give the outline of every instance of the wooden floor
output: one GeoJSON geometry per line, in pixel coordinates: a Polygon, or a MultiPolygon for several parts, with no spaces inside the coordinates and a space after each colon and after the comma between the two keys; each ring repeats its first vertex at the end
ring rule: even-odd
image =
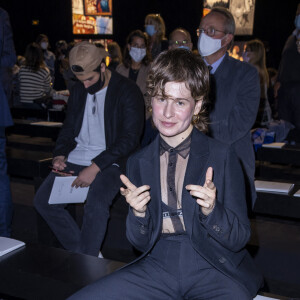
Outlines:
{"type": "MultiPolygon", "coordinates": [[[[256,216],[251,220],[252,232],[252,236],[248,248],[265,277],[266,281],[265,291],[275,294],[291,297],[294,299],[300,299],[300,221],[292,220],[282,220],[268,217],[256,216]]],[[[36,211],[33,206],[34,188],[33,183],[29,180],[11,178],[11,187],[14,206],[14,213],[12,230],[12,237],[28,243],[37,243],[36,211]]],[[[119,261],[125,261],[121,256],[119,261]]]]}

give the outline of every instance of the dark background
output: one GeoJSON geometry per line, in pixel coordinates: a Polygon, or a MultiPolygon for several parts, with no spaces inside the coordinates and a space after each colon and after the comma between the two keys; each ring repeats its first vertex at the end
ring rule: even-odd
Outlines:
{"type": "MultiPolygon", "coordinates": [[[[77,38],[82,38],[82,36],[73,36],[72,29],[71,0],[0,0],[0,6],[7,10],[10,16],[14,37],[17,54],[23,55],[27,44],[35,40],[38,33],[43,33],[47,35],[53,50],[56,41],[63,39],[69,42],[77,38]],[[32,20],[40,20],[37,26],[32,25],[32,20]]],[[[135,29],[144,29],[144,18],[149,13],[160,13],[166,22],[167,36],[174,29],[180,26],[185,28],[191,33],[194,45],[195,47],[197,40],[195,31],[199,24],[202,13],[202,0],[196,0],[113,0],[114,32],[114,36],[105,36],[118,42],[122,48],[125,43],[125,39],[129,32],[135,29]]],[[[256,0],[256,5],[253,36],[238,36],[234,39],[238,41],[256,38],[260,39],[267,45],[267,66],[277,68],[279,63],[281,54],[285,41],[294,29],[294,21],[296,9],[299,0],[256,0]]],[[[99,35],[91,37],[98,39],[104,37],[99,35]]]]}

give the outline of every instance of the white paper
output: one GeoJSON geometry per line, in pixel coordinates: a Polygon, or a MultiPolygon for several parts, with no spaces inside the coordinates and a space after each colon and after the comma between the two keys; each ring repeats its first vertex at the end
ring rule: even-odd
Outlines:
{"type": "Polygon", "coordinates": [[[270,297],[257,295],[253,300],[263,300],[272,299],[276,300],[278,298],[272,298],[270,297]]]}
{"type": "Polygon", "coordinates": [[[264,144],[263,143],[262,147],[269,148],[282,148],[285,144],[286,143],[275,142],[274,143],[264,144]]]}
{"type": "Polygon", "coordinates": [[[50,196],[48,204],[56,204],[79,203],[83,203],[86,199],[89,189],[89,187],[79,188],[72,187],[71,185],[76,178],[76,176],[60,176],[62,177],[57,176],[55,179],[50,196]]]}
{"type": "Polygon", "coordinates": [[[25,243],[21,241],[5,237],[0,237],[0,256],[4,255],[25,245],[25,243]]]}
{"type": "Polygon", "coordinates": [[[277,182],[269,181],[263,181],[257,180],[256,179],[255,184],[256,191],[272,192],[279,193],[288,194],[289,191],[293,188],[294,184],[288,183],[277,182]]]}
{"type": "Polygon", "coordinates": [[[298,197],[300,197],[300,191],[299,189],[296,193],[295,192],[293,196],[298,197]]]}

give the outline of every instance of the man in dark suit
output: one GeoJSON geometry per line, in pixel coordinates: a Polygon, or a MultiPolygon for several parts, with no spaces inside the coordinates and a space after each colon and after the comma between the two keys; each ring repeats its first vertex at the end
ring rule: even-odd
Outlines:
{"type": "Polygon", "coordinates": [[[263,281],[245,247],[250,235],[250,226],[247,214],[244,184],[241,167],[235,154],[229,146],[206,136],[207,124],[205,109],[208,103],[209,73],[202,59],[183,49],[175,49],[160,54],[153,64],[149,73],[148,90],[151,97],[152,117],[159,134],[151,144],[129,158],[127,165],[127,177],[122,174],[121,179],[126,188],[121,188],[121,193],[125,196],[130,208],[127,219],[127,236],[131,243],[144,254],[136,260],[118,271],[83,289],[69,299],[223,299],[253,299],[263,281]]]}
{"type": "Polygon", "coordinates": [[[52,164],[54,169],[43,183],[37,193],[34,200],[35,207],[48,224],[62,245],[68,250],[97,256],[104,238],[109,214],[109,208],[118,192],[121,184],[119,177],[125,167],[127,157],[138,148],[144,122],[144,103],[143,96],[136,85],[122,76],[107,69],[105,63],[106,51],[88,42],[83,42],[76,45],[71,51],[69,56],[70,66],[73,72],[79,80],[70,92],[67,113],[62,129],[57,140],[52,164]],[[55,177],[67,175],[70,173],[77,176],[72,185],[77,188],[90,187],[84,209],[83,223],[80,229],[72,217],[65,208],[66,205],[49,205],[48,202],[55,177]]]}
{"type": "Polygon", "coordinates": [[[206,63],[211,69],[210,73],[212,78],[211,89],[212,107],[209,115],[210,119],[209,134],[216,139],[232,146],[240,161],[245,175],[245,179],[247,194],[247,199],[249,207],[254,205],[256,198],[256,194],[254,184],[255,162],[254,152],[251,138],[250,131],[255,121],[258,109],[260,98],[260,89],[258,71],[251,65],[229,57],[227,51],[230,47],[233,41],[235,30],[235,22],[231,13],[226,8],[215,7],[201,21],[199,28],[198,50],[206,63]]]}
{"type": "Polygon", "coordinates": [[[0,236],[10,237],[11,232],[12,208],[12,204],[9,178],[7,174],[7,165],[5,149],[6,144],[5,127],[13,125],[13,123],[8,103],[10,95],[12,79],[11,76],[13,67],[16,61],[15,51],[13,41],[13,37],[8,14],[6,11],[0,8],[0,236]]]}

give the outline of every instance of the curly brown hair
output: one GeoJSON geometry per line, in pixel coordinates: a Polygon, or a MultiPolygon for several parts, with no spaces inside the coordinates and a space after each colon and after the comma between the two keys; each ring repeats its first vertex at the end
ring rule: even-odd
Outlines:
{"type": "MultiPolygon", "coordinates": [[[[193,119],[193,125],[202,132],[208,132],[208,125],[207,108],[209,104],[208,91],[209,93],[209,72],[206,65],[200,56],[196,56],[191,52],[184,49],[174,49],[172,50],[162,52],[154,61],[149,72],[147,82],[147,93],[150,98],[160,95],[166,98],[165,89],[166,82],[185,82],[187,89],[189,89],[195,102],[202,100],[201,112],[193,119]]],[[[149,101],[148,100],[147,107],[151,109],[149,101]]]]}

